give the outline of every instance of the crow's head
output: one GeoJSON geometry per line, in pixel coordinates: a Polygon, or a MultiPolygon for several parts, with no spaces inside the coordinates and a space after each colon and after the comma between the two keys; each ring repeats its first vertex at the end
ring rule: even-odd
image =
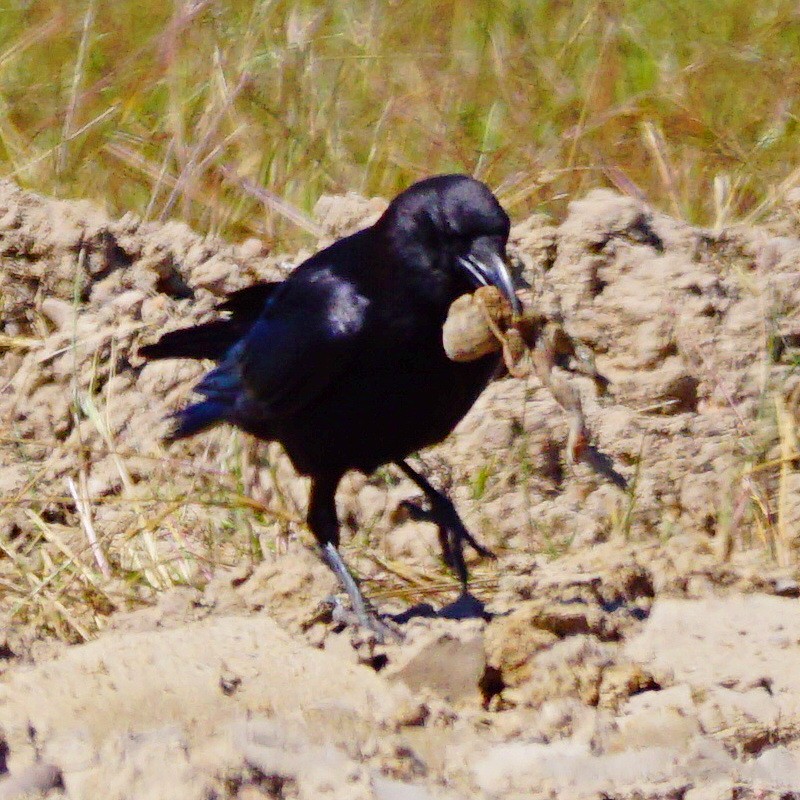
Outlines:
{"type": "Polygon", "coordinates": [[[414,283],[433,300],[449,303],[458,296],[482,285],[494,285],[508,298],[517,313],[520,309],[506,264],[506,246],[510,225],[509,218],[491,191],[482,183],[464,175],[442,175],[418,182],[395,198],[377,225],[388,239],[395,261],[414,278],[414,283]]]}

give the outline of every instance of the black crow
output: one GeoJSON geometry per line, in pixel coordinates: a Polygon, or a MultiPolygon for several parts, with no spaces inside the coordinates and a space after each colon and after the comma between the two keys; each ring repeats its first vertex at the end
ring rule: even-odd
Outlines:
{"type": "Polygon", "coordinates": [[[171,440],[186,437],[225,421],[260,439],[281,442],[298,472],[312,478],[307,521],[321,548],[323,557],[342,582],[360,622],[380,632],[381,624],[369,609],[337,550],[340,535],[334,496],[344,472],[354,469],[369,474],[382,464],[394,463],[425,493],[430,507],[418,515],[437,523],[444,556],[466,590],[468,576],[462,552],[465,541],[483,555],[492,555],[468,533],[450,500],[404,461],[410,454],[444,439],[465,415],[501,364],[497,353],[464,364],[448,360],[442,345],[442,327],[451,303],[460,296],[488,283],[499,288],[518,312],[519,306],[505,261],[510,220],[491,191],[482,183],[463,175],[444,175],[420,181],[396,197],[375,224],[340,240],[303,262],[283,282],[258,284],[231,294],[220,307],[228,317],[165,335],[139,351],[145,358],[212,358],[219,363],[194,389],[204,399],[175,413],[171,440]]]}

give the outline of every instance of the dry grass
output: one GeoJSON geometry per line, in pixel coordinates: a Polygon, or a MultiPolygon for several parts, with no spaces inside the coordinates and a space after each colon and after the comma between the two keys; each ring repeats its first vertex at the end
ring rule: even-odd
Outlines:
{"type": "Polygon", "coordinates": [[[328,4],[256,0],[99,3],[95,0],[68,3],[62,8],[36,0],[6,6],[0,16],[0,172],[49,195],[96,198],[117,215],[132,210],[152,218],[183,217],[197,228],[235,237],[254,235],[289,246],[306,237],[306,215],[320,194],[351,189],[388,196],[418,177],[440,171],[465,170],[491,183],[514,215],[537,209],[558,211],[568,198],[592,186],[609,184],[640,195],[688,220],[709,224],[770,210],[775,190],[798,163],[797,106],[800,83],[800,19],[794,2],[725,0],[721,3],[493,0],[483,3],[413,0],[390,4],[361,0],[328,4]],[[250,183],[266,190],[254,196],[250,183]]]}
{"type": "MultiPolygon", "coordinates": [[[[254,235],[283,248],[311,242],[318,234],[309,213],[321,193],[351,190],[388,197],[423,175],[453,170],[469,172],[491,184],[517,219],[536,209],[559,214],[568,200],[597,185],[613,185],[693,222],[719,227],[736,219],[756,220],[800,182],[797,108],[800,95],[800,15],[795,2],[726,0],[717,3],[511,0],[305,3],[294,0],[68,2],[61,7],[33,0],[4,6],[0,15],[0,175],[48,195],[94,199],[116,216],[131,210],[149,219],[182,218],[197,229],[236,239],[254,235]]],[[[91,637],[111,608],[134,604],[173,584],[201,583],[215,565],[259,558],[273,543],[244,524],[253,510],[283,529],[298,518],[277,477],[269,505],[246,498],[248,456],[233,433],[215,472],[198,470],[190,493],[143,497],[125,472],[130,453],[118,451],[106,421],[113,399],[75,390],[75,418],[90,420],[115,458],[123,489],[117,497],[87,499],[85,466],[79,460],[61,498],[42,498],[36,484],[44,464],[24,457],[30,442],[17,443],[30,480],[16,496],[3,498],[1,510],[24,509],[27,535],[0,539],[0,552],[12,568],[0,574],[0,588],[13,618],[72,641],[91,637]],[[93,524],[99,502],[119,505],[128,527],[113,541],[93,524]],[[47,518],[48,502],[78,509],[68,521],[47,518]]],[[[747,525],[778,561],[786,564],[795,534],[786,527],[785,501],[798,447],[789,411],[778,403],[771,413],[781,458],[769,460],[762,449],[744,466],[727,531],[747,525]]],[[[418,599],[454,587],[446,571],[423,575],[383,559],[387,582],[373,594],[418,599]]],[[[36,338],[0,335],[0,348],[23,351],[38,346],[36,338]]],[[[628,535],[636,503],[633,491],[613,526],[628,535]]],[[[492,567],[478,569],[476,587],[493,586],[492,567]]]]}

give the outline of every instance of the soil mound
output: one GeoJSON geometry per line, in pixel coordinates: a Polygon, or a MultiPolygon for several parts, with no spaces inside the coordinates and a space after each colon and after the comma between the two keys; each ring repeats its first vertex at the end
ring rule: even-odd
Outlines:
{"type": "MultiPolygon", "coordinates": [[[[421,601],[439,606],[456,596],[455,581],[441,567],[432,527],[403,518],[400,504],[416,490],[390,471],[347,478],[339,498],[347,555],[377,605],[406,616],[404,642],[376,647],[337,625],[334,579],[309,549],[302,522],[307,488],[275,446],[256,446],[243,435],[222,428],[164,449],[164,416],[186,401],[203,364],[140,363],[135,348],[166,330],[206,319],[223,294],[258,279],[282,277],[307,254],[279,257],[252,240],[235,246],[199,236],[180,223],[154,224],[129,216],[115,221],[87,203],[49,200],[0,183],[0,491],[0,797],[215,798],[634,798],[787,797],[800,785],[800,608],[795,556],[800,525],[800,475],[796,469],[800,326],[800,241],[788,226],[702,231],[606,190],[573,202],[561,224],[536,215],[513,227],[511,250],[519,277],[530,285],[543,311],[577,341],[608,384],[572,374],[596,445],[630,481],[627,493],[563,457],[568,425],[563,411],[537,379],[503,378],[492,384],[450,440],[422,455],[432,480],[449,490],[475,534],[500,555],[497,563],[473,563],[475,589],[491,619],[430,619],[421,601]]],[[[316,213],[328,241],[372,219],[385,204],[350,196],[320,200],[316,213]]]]}

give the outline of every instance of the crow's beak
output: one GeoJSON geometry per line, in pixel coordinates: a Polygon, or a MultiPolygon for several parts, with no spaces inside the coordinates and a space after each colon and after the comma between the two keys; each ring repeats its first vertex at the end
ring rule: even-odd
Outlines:
{"type": "Polygon", "coordinates": [[[515,317],[522,316],[522,306],[517,296],[505,261],[497,254],[493,252],[483,252],[479,255],[470,254],[465,257],[459,258],[459,263],[469,275],[471,280],[476,287],[491,285],[495,286],[509,302],[515,317]]]}

